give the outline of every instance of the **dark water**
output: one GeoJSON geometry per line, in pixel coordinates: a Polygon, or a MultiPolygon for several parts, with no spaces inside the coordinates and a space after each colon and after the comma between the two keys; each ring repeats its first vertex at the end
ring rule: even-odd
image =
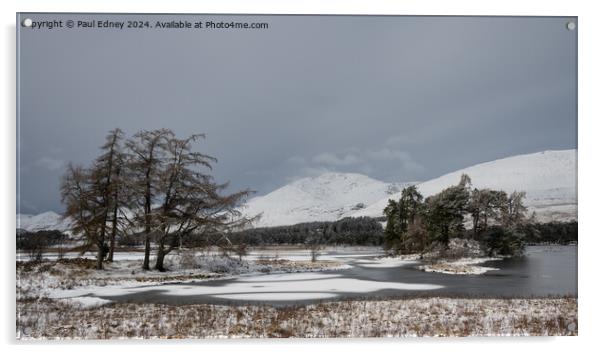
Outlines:
{"type": "MultiPolygon", "coordinates": [[[[333,299],[290,301],[238,301],[219,299],[207,295],[187,296],[174,296],[165,294],[156,285],[147,291],[105,298],[113,301],[176,304],[210,303],[221,304],[263,303],[277,305],[284,305],[337,300],[348,298],[378,298],[418,296],[507,297],[537,297],[567,295],[577,296],[577,246],[532,246],[526,248],[525,256],[486,263],[482,266],[498,268],[498,270],[479,275],[456,275],[424,272],[409,266],[390,268],[370,268],[354,265],[354,261],[349,262],[354,268],[345,270],[321,272],[325,274],[332,273],[340,275],[344,278],[352,278],[375,281],[432,284],[443,285],[442,289],[417,291],[395,290],[383,290],[367,293],[339,293],[338,297],[333,299]]],[[[237,279],[200,282],[186,285],[224,286],[237,279]]]]}

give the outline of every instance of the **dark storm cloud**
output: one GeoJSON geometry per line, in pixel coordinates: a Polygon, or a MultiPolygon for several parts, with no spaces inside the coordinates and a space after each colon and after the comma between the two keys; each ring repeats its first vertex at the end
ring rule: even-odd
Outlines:
{"type": "MultiPolygon", "coordinates": [[[[64,165],[68,162],[87,163],[94,157],[108,129],[119,127],[131,134],[141,129],[167,127],[182,135],[201,131],[208,136],[198,147],[219,159],[215,172],[218,180],[231,180],[233,189],[249,187],[264,193],[297,177],[329,171],[357,172],[388,181],[424,180],[463,167],[501,157],[549,149],[576,148],[576,31],[566,31],[566,18],[494,18],[282,16],[277,17],[223,16],[144,16],[152,22],[159,19],[226,20],[270,23],[268,30],[40,30],[20,29],[20,196],[22,213],[61,209],[57,188],[64,165]]],[[[125,20],[134,16],[86,15],[30,15],[34,20],[79,18],[125,20]]]]}

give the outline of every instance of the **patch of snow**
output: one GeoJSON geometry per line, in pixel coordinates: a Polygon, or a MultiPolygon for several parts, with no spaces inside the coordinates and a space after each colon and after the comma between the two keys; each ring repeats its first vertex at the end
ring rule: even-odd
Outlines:
{"type": "Polygon", "coordinates": [[[391,268],[400,267],[418,264],[420,262],[416,259],[405,259],[385,257],[380,259],[372,260],[359,260],[354,262],[361,267],[370,268],[391,268]]]}
{"type": "Polygon", "coordinates": [[[288,293],[289,297],[293,293],[307,297],[312,293],[327,293],[331,295],[337,295],[341,293],[366,293],[388,289],[409,291],[420,290],[434,290],[443,288],[443,286],[431,284],[393,282],[385,282],[347,278],[341,278],[336,276],[323,274],[314,274],[310,277],[303,273],[302,274],[262,275],[237,279],[232,282],[217,285],[213,282],[204,282],[191,285],[191,283],[141,286],[121,285],[113,285],[102,287],[97,286],[86,288],[54,290],[50,298],[71,298],[83,296],[95,296],[109,298],[113,296],[157,290],[161,291],[163,295],[180,296],[200,296],[204,295],[218,297],[236,295],[242,299],[251,300],[258,295],[266,296],[271,295],[275,301],[281,294],[288,293]]]}
{"type": "Polygon", "coordinates": [[[97,307],[107,304],[111,303],[112,301],[100,298],[87,296],[79,296],[81,297],[77,297],[66,299],[64,300],[74,303],[81,308],[87,308],[85,309],[97,307]]]}
{"type": "Polygon", "coordinates": [[[333,298],[338,295],[334,293],[314,292],[296,292],[294,293],[256,293],[234,294],[213,295],[213,297],[217,298],[235,300],[264,301],[268,300],[271,301],[282,301],[301,300],[322,299],[333,298]]]}
{"type": "Polygon", "coordinates": [[[497,261],[502,259],[500,258],[483,257],[481,258],[463,258],[455,260],[448,260],[442,261],[432,264],[427,264],[419,266],[417,268],[426,272],[433,272],[447,274],[453,274],[476,275],[482,274],[491,271],[499,270],[498,268],[481,266],[478,266],[479,264],[491,261],[497,261]]]}

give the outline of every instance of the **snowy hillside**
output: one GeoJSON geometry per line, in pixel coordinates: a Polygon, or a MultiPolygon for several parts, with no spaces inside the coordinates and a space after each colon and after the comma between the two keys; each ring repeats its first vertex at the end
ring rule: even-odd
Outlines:
{"type": "MultiPolygon", "coordinates": [[[[399,199],[401,187],[417,183],[395,184],[382,182],[361,174],[347,173],[327,173],[320,176],[297,180],[266,195],[251,199],[242,211],[246,216],[263,215],[254,227],[263,227],[285,225],[316,221],[333,221],[346,217],[358,217],[362,216],[381,217],[384,208],[390,198],[399,199]]],[[[453,172],[431,180],[417,184],[420,192],[427,197],[458,183],[462,174],[467,174],[472,178],[473,187],[508,191],[527,191],[526,204],[531,211],[535,211],[539,221],[564,221],[577,219],[577,150],[565,150],[563,151],[548,151],[510,157],[480,164],[453,172]]],[[[64,231],[69,229],[69,220],[61,220],[60,214],[51,211],[36,215],[17,215],[17,227],[30,231],[54,229],[64,231]]]]}
{"type": "MultiPolygon", "coordinates": [[[[523,191],[527,193],[525,202],[531,211],[535,211],[539,221],[563,221],[577,219],[577,150],[563,150],[561,151],[547,151],[510,157],[480,164],[453,172],[431,180],[418,184],[418,189],[425,197],[435,194],[448,187],[458,183],[462,174],[467,174],[472,178],[473,187],[503,190],[507,192],[518,191],[523,191]]],[[[353,213],[353,217],[365,216],[380,217],[389,197],[386,197],[364,209],[353,213]]],[[[394,198],[400,198],[399,192],[394,198]]]]}
{"type": "Polygon", "coordinates": [[[33,232],[41,230],[54,230],[65,231],[69,229],[70,220],[63,220],[60,215],[52,211],[48,211],[37,215],[17,214],[17,229],[24,229],[33,232]]]}
{"type": "Polygon", "coordinates": [[[315,177],[301,179],[278,189],[264,196],[256,197],[250,200],[243,211],[246,215],[251,216],[263,213],[263,215],[255,227],[262,227],[294,224],[303,222],[320,221],[333,221],[351,214],[381,199],[397,194],[401,190],[401,185],[387,183],[373,179],[365,175],[349,173],[328,173],[315,177]]]}

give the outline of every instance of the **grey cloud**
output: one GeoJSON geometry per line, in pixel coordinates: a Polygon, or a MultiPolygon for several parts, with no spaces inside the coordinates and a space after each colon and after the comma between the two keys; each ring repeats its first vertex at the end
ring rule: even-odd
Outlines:
{"type": "Polygon", "coordinates": [[[411,142],[413,141],[406,135],[397,135],[389,137],[385,142],[385,145],[391,146],[395,146],[412,143],[411,142]]]}
{"type": "Polygon", "coordinates": [[[355,165],[360,163],[363,161],[359,157],[353,154],[347,154],[339,155],[332,153],[323,153],[318,155],[317,155],[312,158],[312,162],[317,164],[328,165],[336,167],[337,166],[346,166],[355,165]]]}
{"type": "MultiPolygon", "coordinates": [[[[23,212],[62,210],[58,189],[62,168],[61,161],[88,164],[96,155],[107,131],[118,126],[130,135],[141,129],[171,128],[179,135],[206,133],[207,137],[197,148],[218,158],[214,170],[217,181],[231,181],[231,189],[251,188],[265,194],[292,179],[331,170],[363,173],[377,179],[398,182],[429,179],[459,168],[507,156],[550,149],[577,148],[576,111],[576,31],[566,31],[567,17],[488,17],[225,16],[140,15],[149,19],[206,19],[269,22],[271,28],[261,31],[154,31],[30,30],[19,27],[20,130],[19,140],[21,207],[23,212]]],[[[27,14],[35,19],[69,19],[77,15],[27,14]]],[[[123,16],[102,14],[102,19],[123,19],[123,16]]]]}
{"type": "Polygon", "coordinates": [[[42,157],[34,162],[34,165],[50,171],[57,171],[63,169],[66,164],[65,161],[51,157],[42,157]]]}

